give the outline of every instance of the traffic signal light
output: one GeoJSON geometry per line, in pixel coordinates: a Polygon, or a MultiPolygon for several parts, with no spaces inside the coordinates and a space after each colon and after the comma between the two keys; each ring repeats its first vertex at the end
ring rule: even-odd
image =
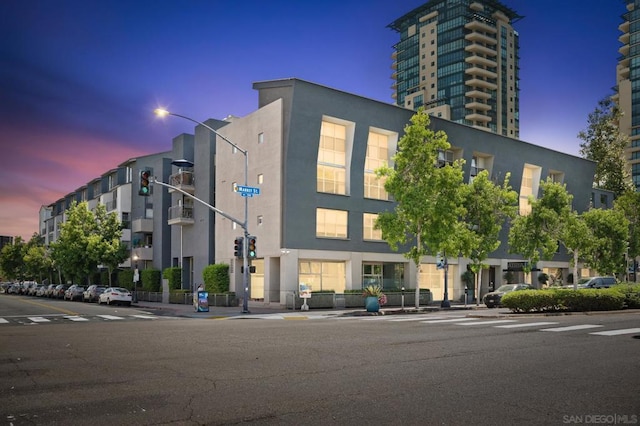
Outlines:
{"type": "Polygon", "coordinates": [[[249,236],[248,239],[248,255],[249,259],[254,259],[257,257],[256,242],[256,237],[254,236],[249,236]]]}
{"type": "Polygon", "coordinates": [[[242,258],[244,257],[243,246],[243,242],[244,238],[242,237],[236,237],[234,241],[234,255],[238,258],[242,258]]]}
{"type": "Polygon", "coordinates": [[[149,196],[150,194],[150,178],[151,174],[150,170],[145,169],[140,171],[140,182],[139,195],[144,196],[149,196]]]}

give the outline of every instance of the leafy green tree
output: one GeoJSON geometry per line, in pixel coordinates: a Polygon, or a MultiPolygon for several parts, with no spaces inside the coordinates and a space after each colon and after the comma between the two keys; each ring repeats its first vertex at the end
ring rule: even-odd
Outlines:
{"type": "Polygon", "coordinates": [[[560,240],[572,256],[571,265],[573,268],[573,278],[574,289],[577,289],[578,277],[578,265],[580,261],[585,261],[587,254],[591,252],[594,244],[592,232],[582,216],[573,210],[565,220],[565,224],[560,240]]]}
{"type": "Polygon", "coordinates": [[[516,217],[513,222],[509,234],[509,252],[520,254],[529,261],[524,271],[529,273],[534,265],[541,259],[550,260],[557,251],[559,241],[562,235],[564,224],[571,212],[571,204],[573,197],[566,190],[566,186],[549,180],[540,182],[542,195],[539,199],[534,199],[531,195],[528,200],[532,207],[529,215],[516,217]]]}
{"type": "Polygon", "coordinates": [[[616,199],[614,206],[615,209],[622,211],[629,222],[629,235],[628,258],[635,260],[640,254],[640,192],[628,191],[616,199]]]}
{"type": "Polygon", "coordinates": [[[629,222],[622,211],[617,209],[591,209],[582,215],[593,236],[593,245],[587,256],[589,266],[597,270],[599,274],[608,275],[619,274],[626,269],[625,255],[628,247],[628,242],[629,222]]]}
{"type": "Polygon", "coordinates": [[[598,188],[613,191],[616,197],[628,191],[633,189],[630,173],[626,165],[625,150],[629,142],[628,137],[620,131],[618,125],[621,115],[621,111],[609,97],[599,101],[597,108],[589,116],[587,129],[579,132],[578,137],[584,141],[580,145],[580,152],[583,157],[597,162],[596,170],[594,178],[594,185],[598,188]]]}
{"type": "Polygon", "coordinates": [[[429,128],[430,119],[422,107],[411,119],[411,123],[405,127],[405,134],[398,143],[398,152],[393,158],[394,168],[386,166],[376,170],[378,177],[385,179],[385,190],[394,197],[396,204],[394,211],[380,213],[374,227],[382,231],[382,236],[393,250],[398,250],[399,245],[412,244],[405,256],[414,262],[418,271],[418,281],[416,285],[416,307],[419,307],[420,272],[422,255],[456,255],[469,252],[473,235],[460,218],[464,216],[462,184],[463,180],[462,161],[458,161],[438,167],[438,154],[451,148],[445,133],[441,131],[435,132],[429,128]]]}
{"type": "Polygon", "coordinates": [[[90,243],[98,229],[94,214],[90,211],[86,202],[77,203],[75,201],[66,212],[67,220],[61,224],[60,238],[52,244],[52,256],[56,263],[61,269],[65,276],[70,277],[77,283],[82,283],[85,279],[89,279],[90,274],[97,268],[98,263],[95,249],[93,247],[94,243],[90,243]]]}
{"type": "Polygon", "coordinates": [[[105,206],[101,204],[96,207],[94,213],[97,226],[96,234],[92,235],[89,241],[89,249],[97,262],[107,268],[109,275],[109,285],[112,286],[112,274],[115,269],[128,258],[128,247],[121,241],[122,233],[122,228],[118,216],[114,213],[107,214],[105,206]]]}
{"type": "Polygon", "coordinates": [[[494,251],[500,246],[500,233],[506,220],[516,218],[518,206],[518,195],[509,184],[510,174],[506,175],[502,186],[497,185],[489,179],[488,171],[483,169],[473,180],[471,184],[462,189],[465,191],[463,204],[466,210],[464,220],[475,237],[469,256],[471,260],[471,271],[475,274],[477,282],[475,286],[476,292],[476,305],[480,300],[481,276],[480,272],[488,266],[482,263],[494,251]]]}
{"type": "Polygon", "coordinates": [[[13,244],[8,244],[3,247],[0,253],[0,267],[8,279],[21,281],[25,279],[26,271],[24,260],[25,249],[26,245],[22,237],[18,236],[13,239],[13,244]]]}

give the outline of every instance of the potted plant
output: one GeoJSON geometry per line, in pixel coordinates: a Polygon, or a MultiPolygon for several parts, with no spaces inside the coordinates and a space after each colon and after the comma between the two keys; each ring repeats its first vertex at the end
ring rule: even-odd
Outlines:
{"type": "Polygon", "coordinates": [[[364,287],[362,296],[365,298],[365,305],[367,312],[379,312],[380,306],[385,304],[387,301],[387,297],[383,292],[381,286],[377,285],[368,285],[370,286],[364,287]]]}

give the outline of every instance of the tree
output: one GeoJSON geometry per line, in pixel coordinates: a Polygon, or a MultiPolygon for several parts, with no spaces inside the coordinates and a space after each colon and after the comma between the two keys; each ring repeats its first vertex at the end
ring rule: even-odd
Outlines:
{"type": "Polygon", "coordinates": [[[109,277],[109,285],[112,286],[112,271],[128,258],[128,247],[121,241],[122,233],[122,228],[118,216],[114,213],[107,214],[105,206],[100,203],[96,208],[94,213],[97,226],[96,234],[92,235],[89,241],[89,249],[97,262],[107,268],[109,277]]]}
{"type": "Polygon", "coordinates": [[[3,247],[0,253],[0,267],[8,279],[21,281],[25,279],[26,272],[24,263],[25,243],[22,238],[23,237],[18,236],[13,239],[13,244],[8,244],[3,247]]]}
{"type": "Polygon", "coordinates": [[[571,203],[573,198],[566,190],[566,186],[549,180],[541,182],[542,196],[535,201],[531,195],[529,201],[532,207],[529,215],[517,217],[513,222],[508,239],[510,253],[519,253],[529,261],[525,268],[525,272],[530,272],[532,268],[541,259],[550,260],[557,251],[559,241],[562,235],[564,223],[571,213],[571,203]]]}
{"type": "Polygon", "coordinates": [[[583,217],[573,210],[566,219],[564,228],[561,235],[561,241],[568,251],[572,256],[571,264],[573,268],[573,279],[574,289],[577,289],[578,277],[578,262],[586,260],[586,255],[593,250],[593,236],[591,230],[588,226],[583,217]]]}
{"type": "Polygon", "coordinates": [[[584,141],[580,145],[580,152],[583,157],[597,162],[596,170],[594,178],[594,186],[598,188],[613,191],[616,197],[628,191],[633,189],[630,173],[626,165],[625,150],[629,142],[627,136],[619,130],[618,123],[622,113],[615,103],[609,97],[598,102],[598,106],[589,116],[587,129],[579,132],[578,137],[584,141]]]}
{"type": "Polygon", "coordinates": [[[66,212],[67,220],[61,224],[61,230],[59,239],[52,244],[52,253],[53,259],[67,277],[71,277],[75,282],[80,283],[89,278],[91,272],[96,269],[98,262],[95,254],[95,250],[90,249],[90,237],[96,233],[97,227],[94,215],[88,208],[87,202],[78,203],[74,202],[66,212]]]}
{"type": "Polygon", "coordinates": [[[640,254],[640,192],[628,191],[621,196],[617,198],[614,204],[614,208],[623,212],[629,223],[628,258],[635,260],[640,254]]]}
{"type": "Polygon", "coordinates": [[[480,299],[481,277],[480,271],[488,266],[482,263],[488,256],[500,246],[500,240],[499,235],[506,220],[514,218],[517,214],[518,202],[518,194],[512,190],[509,184],[509,174],[506,175],[502,186],[494,184],[489,178],[488,171],[483,169],[465,189],[464,206],[466,210],[464,221],[475,236],[474,243],[469,255],[471,262],[471,269],[476,277],[476,302],[478,306],[480,299]]]}
{"type": "MultiPolygon", "coordinates": [[[[441,131],[435,132],[429,128],[430,119],[422,107],[411,119],[411,123],[405,127],[405,134],[398,143],[398,152],[393,158],[394,168],[386,166],[376,170],[377,177],[385,179],[384,189],[395,198],[396,204],[394,211],[381,212],[374,226],[382,231],[382,236],[393,250],[398,250],[399,245],[413,244],[403,256],[414,262],[418,271],[418,281],[416,285],[416,308],[419,307],[419,299],[421,259],[424,255],[457,255],[462,252],[468,252],[471,244],[471,232],[460,219],[464,214],[462,184],[463,178],[461,159],[438,168],[438,155],[451,147],[445,133],[441,131]]],[[[445,301],[447,298],[446,283],[447,273],[445,268],[445,301]]]]}
{"type": "Polygon", "coordinates": [[[582,215],[593,236],[593,246],[587,256],[589,266],[597,270],[599,274],[608,275],[619,274],[626,269],[625,255],[628,247],[628,242],[629,222],[622,211],[617,209],[591,209],[582,215]]]}

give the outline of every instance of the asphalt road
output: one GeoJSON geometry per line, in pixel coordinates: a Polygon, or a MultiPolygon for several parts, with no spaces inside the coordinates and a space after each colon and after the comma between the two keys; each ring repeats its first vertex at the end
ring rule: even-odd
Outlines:
{"type": "Polygon", "coordinates": [[[321,318],[304,320],[160,318],[136,321],[55,322],[30,326],[0,323],[0,425],[222,425],[245,424],[274,425],[545,425],[576,424],[637,424],[640,420],[640,332],[608,335],[591,334],[604,331],[633,330],[640,326],[640,312],[610,314],[515,318],[501,324],[490,318],[463,318],[465,314],[455,313],[379,317],[321,318]]]}

